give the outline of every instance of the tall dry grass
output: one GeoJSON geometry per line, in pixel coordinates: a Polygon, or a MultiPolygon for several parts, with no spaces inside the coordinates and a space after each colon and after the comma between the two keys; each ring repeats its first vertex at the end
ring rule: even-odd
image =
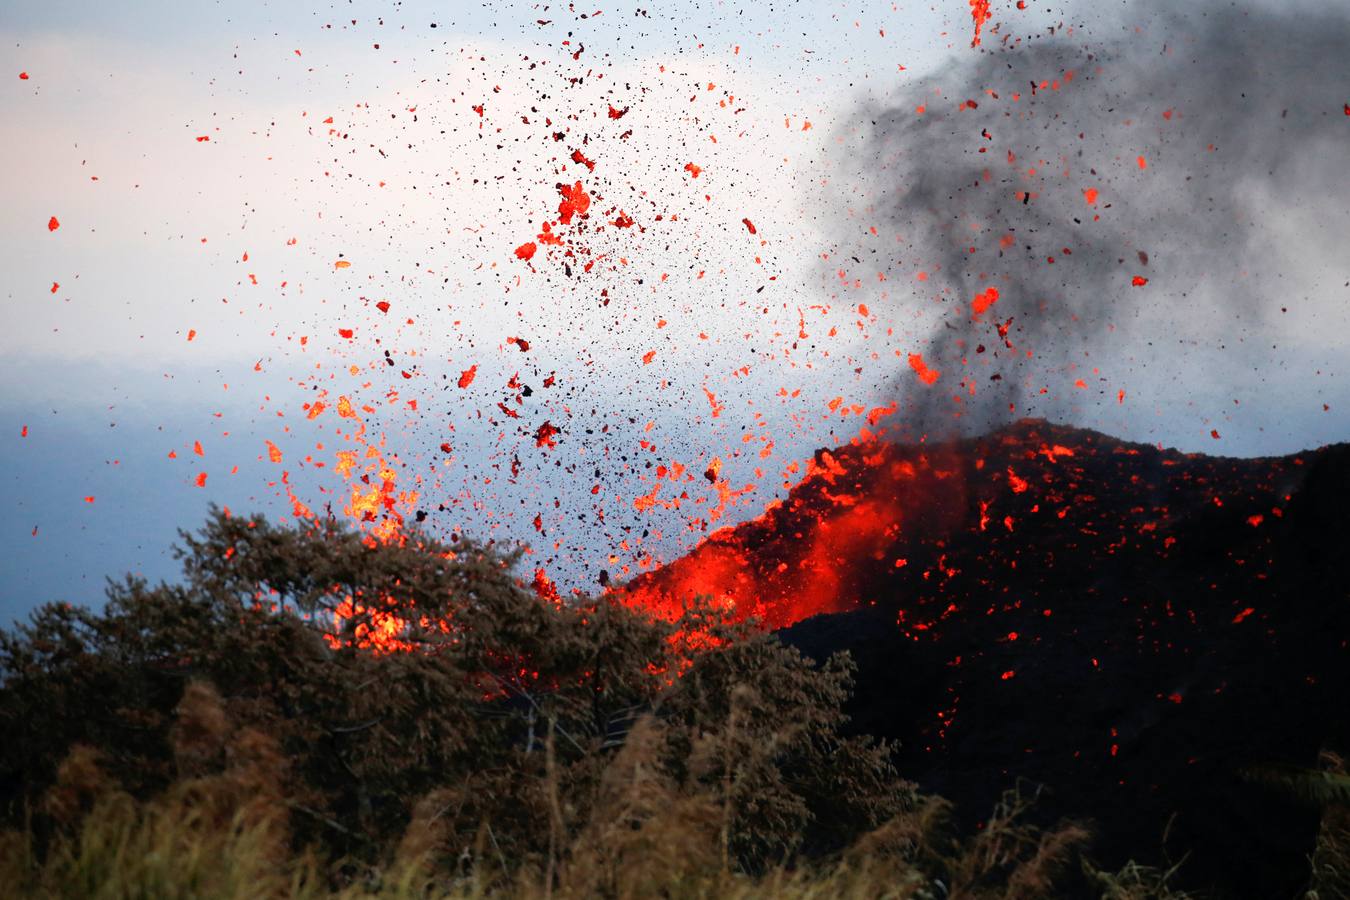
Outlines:
{"type": "Polygon", "coordinates": [[[453,790],[433,792],[415,804],[404,836],[381,865],[329,859],[292,847],[290,822],[308,811],[287,794],[286,761],[270,737],[252,729],[233,729],[219,697],[207,684],[193,684],[185,693],[172,734],[181,777],[157,798],[138,802],[104,774],[96,751],[80,746],[65,760],[43,810],[55,827],[44,835],[30,828],[0,834],[0,896],[34,898],[269,900],[439,898],[521,900],[757,898],[873,900],[1023,900],[1058,896],[1066,877],[1087,878],[1110,900],[1183,897],[1167,887],[1167,874],[1133,865],[1111,875],[1083,867],[1087,831],[1070,823],[1046,831],[1027,822],[1035,791],[1010,790],[974,837],[957,836],[947,802],[929,797],[830,859],[809,864],[783,864],[752,876],[735,870],[728,849],[726,802],[739,770],[718,742],[695,742],[687,767],[719,773],[711,782],[674,778],[663,753],[666,724],[651,716],[636,721],[619,751],[607,759],[588,809],[563,808],[556,765],[545,766],[551,851],[545,862],[516,865],[497,848],[490,822],[484,820],[471,847],[460,847],[445,828],[448,811],[461,802],[453,790]]]}

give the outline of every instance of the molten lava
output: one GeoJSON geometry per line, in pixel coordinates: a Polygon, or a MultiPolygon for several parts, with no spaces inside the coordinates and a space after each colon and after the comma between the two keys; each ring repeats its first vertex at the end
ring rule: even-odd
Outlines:
{"type": "MultiPolygon", "coordinates": [[[[754,520],[715,532],[685,557],[627,583],[623,600],[673,620],[694,596],[711,597],[733,620],[755,619],[774,630],[816,615],[882,604],[895,608],[899,629],[921,636],[960,611],[951,604],[951,589],[968,581],[961,574],[977,562],[984,576],[967,588],[999,592],[998,573],[1030,564],[1052,569],[1058,553],[1083,553],[1103,561],[1137,551],[1161,564],[1177,552],[1168,526],[1182,515],[1220,502],[1245,511],[1244,522],[1278,514],[1284,501],[1275,484],[1292,463],[1266,460],[1259,465],[1128,444],[1094,433],[1027,421],[980,438],[924,445],[861,441],[835,451],[818,450],[800,485],[754,520]],[[1021,529],[1056,535],[1051,547],[1030,546],[1021,529]],[[1141,467],[1157,471],[1164,485],[1139,477],[1141,467]],[[1226,488],[1222,498],[1206,486],[1222,478],[1226,488]]],[[[1250,565],[1259,566],[1260,550],[1253,550],[1250,565]]]]}

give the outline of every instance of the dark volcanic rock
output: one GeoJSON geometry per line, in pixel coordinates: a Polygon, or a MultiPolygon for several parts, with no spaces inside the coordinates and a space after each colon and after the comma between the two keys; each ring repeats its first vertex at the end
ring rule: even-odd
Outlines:
{"type": "MultiPolygon", "coordinates": [[[[780,508],[715,539],[735,554],[736,581],[708,584],[709,592],[741,605],[759,588],[755,612],[777,626],[813,608],[854,610],[804,618],[780,635],[814,658],[847,649],[860,667],[851,712],[855,729],[900,740],[900,771],[954,801],[974,821],[1019,777],[1048,786],[1042,815],[1092,821],[1096,855],[1110,866],[1134,858],[1155,863],[1189,854],[1182,881],[1232,897],[1293,897],[1304,883],[1318,815],[1241,776],[1246,768],[1282,761],[1312,767],[1324,745],[1347,749],[1349,604],[1343,571],[1349,544],[1350,446],[1341,445],[1285,458],[1237,459],[1200,456],[1123,443],[1100,434],[1028,421],[981,438],[937,446],[861,445],[830,453],[828,479],[807,479],[780,508]],[[820,540],[843,507],[873,510],[848,522],[854,540],[820,540]],[[833,594],[821,590],[823,568],[832,575],[833,594]]],[[[699,587],[691,572],[718,571],[707,556],[679,576],[679,588],[699,587]]],[[[642,583],[649,594],[671,575],[657,572],[642,583]]]]}

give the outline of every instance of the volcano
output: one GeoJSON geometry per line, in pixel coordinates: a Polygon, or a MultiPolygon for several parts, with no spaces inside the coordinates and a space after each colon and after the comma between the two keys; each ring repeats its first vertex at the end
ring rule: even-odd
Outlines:
{"type": "Polygon", "coordinates": [[[691,595],[710,595],[736,619],[755,617],[811,658],[848,650],[858,667],[851,727],[897,741],[900,772],[955,802],[959,813],[975,823],[1001,791],[1019,782],[1041,786],[1040,815],[1091,822],[1098,857],[1108,864],[1180,862],[1183,884],[1242,897],[1291,897],[1304,881],[1319,817],[1251,775],[1277,763],[1315,767],[1320,749],[1348,747],[1350,602],[1342,569],[1349,537],[1350,445],[1337,445],[1280,458],[1240,459],[1187,454],[1038,420],[1024,420],[981,437],[923,444],[866,441],[816,454],[802,483],[757,519],[713,534],[690,554],[627,584],[626,600],[672,616],[691,595]]]}

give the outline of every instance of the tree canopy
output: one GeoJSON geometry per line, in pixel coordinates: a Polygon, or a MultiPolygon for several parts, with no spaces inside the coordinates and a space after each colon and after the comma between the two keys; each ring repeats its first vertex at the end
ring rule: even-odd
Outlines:
{"type": "Polygon", "coordinates": [[[182,583],[152,585],[135,577],[110,585],[102,611],[62,604],[45,605],[0,640],[0,809],[12,825],[36,813],[39,830],[59,828],[58,787],[71,777],[70,760],[84,759],[132,797],[151,797],[186,779],[221,776],[267,759],[273,774],[249,783],[274,795],[293,846],[318,848],[329,857],[375,861],[391,854],[431,802],[435,809],[435,852],[449,858],[481,852],[484,829],[490,829],[492,855],[514,867],[560,858],[560,835],[582,829],[613,788],[612,768],[635,734],[641,735],[642,765],[668,797],[683,797],[717,823],[712,832],[728,865],[755,872],[797,856],[835,851],[914,804],[913,787],[897,777],[884,744],[842,734],[852,665],[841,657],[819,667],[752,626],[727,624],[708,604],[694,602],[678,622],[659,621],[603,596],[564,602],[539,596],[515,572],[518,556],[461,539],[451,547],[414,531],[403,542],[377,543],[333,523],[295,529],[216,510],[200,532],[181,536],[182,583]]]}

